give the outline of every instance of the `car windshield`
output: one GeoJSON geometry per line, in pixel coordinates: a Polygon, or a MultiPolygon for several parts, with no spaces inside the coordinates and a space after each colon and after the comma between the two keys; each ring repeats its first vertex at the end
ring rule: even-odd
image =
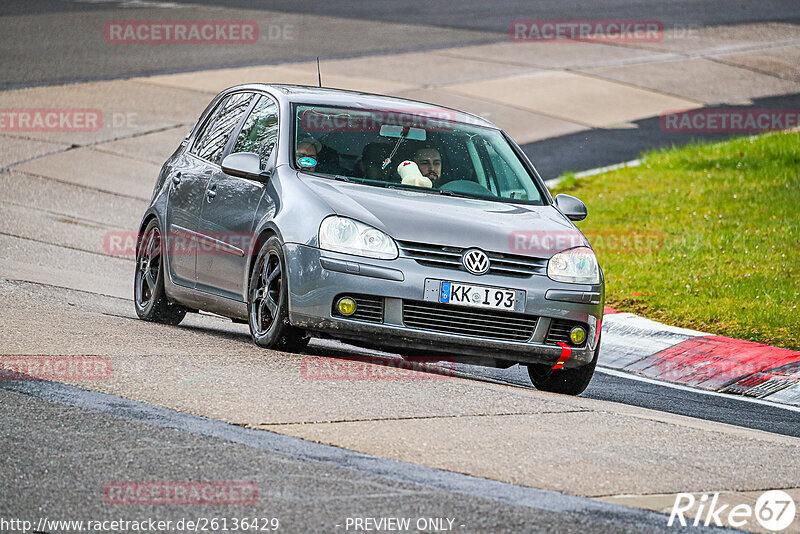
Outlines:
{"type": "Polygon", "coordinates": [[[293,160],[296,169],[329,177],[372,186],[403,188],[439,194],[518,203],[543,204],[542,194],[531,176],[501,132],[495,129],[449,120],[447,110],[411,112],[385,109],[374,110],[312,105],[295,105],[295,138],[293,160]]]}

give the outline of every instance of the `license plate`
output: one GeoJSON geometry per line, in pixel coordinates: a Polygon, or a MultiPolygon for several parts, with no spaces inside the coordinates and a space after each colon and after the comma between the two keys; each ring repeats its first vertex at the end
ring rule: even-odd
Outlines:
{"type": "Polygon", "coordinates": [[[516,302],[516,291],[512,289],[507,289],[457,283],[445,281],[441,283],[439,302],[443,303],[466,306],[480,307],[514,311],[516,302]]]}

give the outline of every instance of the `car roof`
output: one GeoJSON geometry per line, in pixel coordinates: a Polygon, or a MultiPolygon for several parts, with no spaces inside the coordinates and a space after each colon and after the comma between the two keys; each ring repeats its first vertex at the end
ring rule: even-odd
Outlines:
{"type": "Polygon", "coordinates": [[[272,89],[272,93],[279,93],[285,96],[288,101],[295,103],[353,107],[351,108],[378,109],[387,108],[392,110],[437,117],[452,121],[465,123],[497,129],[501,129],[488,120],[473,114],[450,108],[433,104],[402,98],[363,92],[312,86],[281,84],[248,84],[230,89],[252,89],[257,88],[272,89]]]}

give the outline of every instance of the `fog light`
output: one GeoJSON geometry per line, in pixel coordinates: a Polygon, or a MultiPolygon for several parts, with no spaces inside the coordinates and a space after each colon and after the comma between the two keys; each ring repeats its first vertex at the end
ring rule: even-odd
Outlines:
{"type": "Polygon", "coordinates": [[[345,316],[349,316],[355,313],[356,309],[356,303],[353,298],[348,297],[344,297],[338,300],[337,307],[340,313],[345,316]]]}
{"type": "Polygon", "coordinates": [[[586,338],[586,332],[584,328],[579,326],[575,326],[577,327],[572,328],[570,332],[570,339],[574,345],[579,345],[583,343],[586,338]]]}

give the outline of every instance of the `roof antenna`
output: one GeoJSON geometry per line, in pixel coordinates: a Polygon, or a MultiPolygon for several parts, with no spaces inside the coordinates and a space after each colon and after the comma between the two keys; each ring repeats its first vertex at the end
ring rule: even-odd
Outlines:
{"type": "Polygon", "coordinates": [[[320,66],[319,57],[316,58],[317,63],[318,77],[318,84],[321,89],[322,86],[321,81],[320,66]]]}

